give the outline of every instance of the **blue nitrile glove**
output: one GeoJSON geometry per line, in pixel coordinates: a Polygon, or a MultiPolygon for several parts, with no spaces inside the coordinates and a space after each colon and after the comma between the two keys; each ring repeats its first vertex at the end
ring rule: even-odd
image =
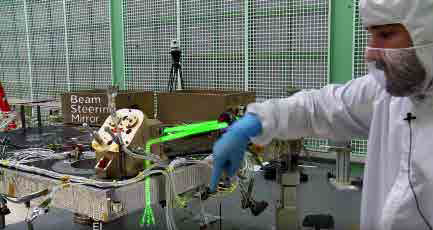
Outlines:
{"type": "Polygon", "coordinates": [[[213,145],[213,167],[210,188],[210,192],[215,192],[221,175],[223,171],[227,172],[228,176],[233,176],[239,169],[249,142],[251,137],[254,137],[260,134],[262,130],[262,126],[258,116],[248,113],[247,114],[230,126],[227,132],[223,134],[221,138],[213,145]]]}

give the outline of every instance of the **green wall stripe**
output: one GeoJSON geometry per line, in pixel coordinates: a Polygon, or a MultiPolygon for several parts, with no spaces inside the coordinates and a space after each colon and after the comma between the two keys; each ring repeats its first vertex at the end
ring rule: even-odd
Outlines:
{"type": "Polygon", "coordinates": [[[124,39],[123,34],[124,36],[123,19],[123,0],[111,0],[111,10],[112,36],[111,34],[112,42],[112,81],[113,85],[119,86],[120,89],[125,89],[125,78],[124,55],[124,39]]]}
{"type": "Polygon", "coordinates": [[[330,77],[330,83],[344,83],[352,79],[352,67],[353,51],[352,47],[353,37],[353,9],[354,9],[352,0],[331,0],[331,38],[330,77]]]}

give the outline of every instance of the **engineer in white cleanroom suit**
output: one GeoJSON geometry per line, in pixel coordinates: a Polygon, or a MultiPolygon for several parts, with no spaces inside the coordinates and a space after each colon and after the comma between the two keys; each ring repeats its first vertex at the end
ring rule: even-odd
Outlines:
{"type": "Polygon", "coordinates": [[[362,197],[361,230],[417,230],[432,229],[433,221],[433,57],[433,0],[360,0],[360,13],[364,25],[372,35],[366,50],[366,59],[369,69],[369,74],[351,81],[344,85],[331,85],[319,90],[300,92],[291,97],[283,99],[276,99],[249,105],[246,116],[233,124],[214,146],[214,162],[211,191],[214,191],[222,171],[227,171],[229,175],[233,175],[239,167],[248,140],[258,144],[268,144],[273,138],[286,139],[295,139],[301,137],[318,137],[341,141],[362,137],[368,137],[368,152],[362,197]]]}

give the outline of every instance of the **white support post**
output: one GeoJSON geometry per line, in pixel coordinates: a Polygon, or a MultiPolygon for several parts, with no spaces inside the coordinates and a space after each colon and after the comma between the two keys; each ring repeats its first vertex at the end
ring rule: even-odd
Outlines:
{"type": "Polygon", "coordinates": [[[65,1],[67,0],[62,0],[63,4],[64,18],[63,16],[64,22],[64,34],[65,38],[64,41],[66,57],[66,69],[67,75],[66,73],[67,80],[67,82],[68,92],[72,91],[71,90],[70,71],[69,60],[69,56],[68,37],[67,26],[66,9],[66,5],[65,1]]]}
{"type": "Polygon", "coordinates": [[[28,63],[29,67],[30,87],[30,99],[32,102],[34,98],[33,89],[33,85],[32,68],[31,49],[30,43],[29,32],[29,28],[28,23],[29,19],[28,18],[27,5],[26,0],[23,0],[24,11],[25,21],[26,38],[27,52],[28,63]]]}
{"type": "Polygon", "coordinates": [[[249,89],[249,0],[245,0],[244,3],[245,12],[244,15],[244,73],[245,79],[244,77],[245,83],[245,89],[243,90],[248,91],[249,89]]]}

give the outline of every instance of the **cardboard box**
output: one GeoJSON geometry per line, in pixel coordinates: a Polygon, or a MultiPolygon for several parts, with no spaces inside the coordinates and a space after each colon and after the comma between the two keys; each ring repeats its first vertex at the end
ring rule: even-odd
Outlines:
{"type": "MultiPolygon", "coordinates": [[[[100,89],[92,90],[73,92],[67,92],[61,95],[62,112],[65,124],[76,124],[80,125],[84,123],[94,126],[99,126],[103,124],[105,120],[110,114],[106,92],[106,90],[100,89]]],[[[149,118],[154,118],[154,92],[123,91],[119,91],[115,101],[116,105],[116,109],[131,108],[140,110],[149,118]]]]}
{"type": "MultiPolygon", "coordinates": [[[[146,143],[151,139],[157,138],[161,136],[161,132],[160,132],[163,126],[163,125],[159,120],[155,119],[149,119],[146,121],[147,131],[143,135],[146,141],[147,142],[141,145],[145,147],[146,143]]],[[[166,160],[166,156],[162,147],[162,143],[156,143],[151,146],[151,151],[152,153],[157,155],[162,159],[166,160]]]]}
{"type": "Polygon", "coordinates": [[[164,92],[158,93],[158,111],[157,118],[164,123],[187,123],[214,120],[218,118],[220,114],[229,110],[230,109],[235,109],[241,105],[247,106],[250,103],[255,102],[255,92],[230,91],[210,90],[206,89],[204,90],[198,89],[196,90],[183,90],[171,92],[164,92]]]}

